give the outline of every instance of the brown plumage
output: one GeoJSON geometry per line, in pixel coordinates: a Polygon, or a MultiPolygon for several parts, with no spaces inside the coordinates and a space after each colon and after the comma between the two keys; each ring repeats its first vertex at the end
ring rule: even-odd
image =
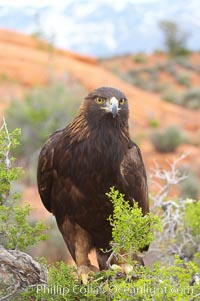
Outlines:
{"type": "Polygon", "coordinates": [[[91,249],[95,248],[100,269],[105,269],[109,253],[103,254],[99,248],[109,249],[109,243],[112,239],[111,227],[107,219],[112,212],[112,205],[105,194],[113,186],[125,195],[131,204],[136,200],[145,215],[149,210],[146,174],[141,154],[139,148],[130,138],[128,124],[128,100],[122,92],[114,88],[108,87],[102,87],[91,92],[84,100],[78,114],[70,124],[63,129],[57,131],[50,136],[41,151],[38,164],[38,187],[41,198],[46,209],[54,214],[59,228],[73,258],[79,267],[84,265],[92,269],[87,255],[91,249]]]}

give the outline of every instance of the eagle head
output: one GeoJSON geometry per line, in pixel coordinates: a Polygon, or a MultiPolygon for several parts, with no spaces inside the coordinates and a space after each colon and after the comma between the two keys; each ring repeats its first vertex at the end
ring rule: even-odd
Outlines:
{"type": "Polygon", "coordinates": [[[92,117],[92,115],[95,115],[95,118],[101,119],[104,118],[121,120],[122,119],[127,121],[128,119],[128,101],[124,93],[117,89],[112,87],[101,87],[97,89],[96,89],[89,93],[87,97],[85,98],[84,107],[86,107],[86,110],[88,114],[88,116],[92,117]]]}

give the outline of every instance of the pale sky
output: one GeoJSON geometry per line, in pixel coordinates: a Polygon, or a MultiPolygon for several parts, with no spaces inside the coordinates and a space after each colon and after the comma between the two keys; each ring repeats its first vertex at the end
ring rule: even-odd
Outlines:
{"type": "Polygon", "coordinates": [[[177,21],[185,32],[192,33],[188,43],[188,47],[195,50],[199,50],[200,9],[200,0],[0,0],[0,27],[18,31],[28,34],[35,32],[42,29],[42,33],[50,40],[53,40],[56,46],[85,54],[102,56],[141,51],[150,52],[162,46],[163,41],[158,26],[160,20],[168,20],[177,21]],[[107,15],[104,7],[118,17],[114,20],[107,15]],[[103,34],[105,44],[103,48],[99,41],[103,34]],[[95,15],[99,11],[98,22],[96,22],[95,15]],[[133,9],[133,17],[131,11],[127,11],[127,7],[133,9]],[[135,24],[131,29],[130,24],[135,24]],[[71,13],[68,14],[67,8],[71,13]],[[105,18],[101,15],[105,14],[105,18]],[[129,19],[125,19],[127,15],[129,19]],[[117,36],[120,32],[120,37],[117,36]]]}
{"type": "MultiPolygon", "coordinates": [[[[29,5],[36,7],[40,7],[46,5],[51,5],[56,6],[60,5],[65,4],[65,5],[70,2],[76,2],[76,0],[43,0],[39,1],[31,0],[0,0],[0,5],[5,5],[3,6],[10,5],[17,7],[29,5]]],[[[97,2],[107,2],[119,3],[123,4],[124,2],[135,3],[144,3],[160,1],[158,0],[116,0],[94,0],[97,2]]],[[[88,1],[95,2],[92,0],[79,0],[80,3],[80,1],[83,2],[88,1]]],[[[161,1],[163,0],[160,0],[161,1]]]]}

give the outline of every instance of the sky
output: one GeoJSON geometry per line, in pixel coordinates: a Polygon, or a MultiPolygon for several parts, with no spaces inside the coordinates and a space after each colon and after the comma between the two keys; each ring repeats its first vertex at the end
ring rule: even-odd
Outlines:
{"type": "Polygon", "coordinates": [[[5,28],[18,31],[28,34],[32,34],[39,31],[43,33],[43,36],[54,40],[55,46],[88,55],[101,56],[109,56],[130,53],[142,52],[149,53],[157,49],[162,49],[163,45],[162,35],[159,28],[159,22],[162,20],[176,21],[183,31],[191,34],[188,44],[189,48],[193,50],[200,50],[199,38],[200,26],[200,0],[0,0],[0,28],[5,28]]]}
{"type": "MultiPolygon", "coordinates": [[[[64,4],[65,4],[68,2],[75,2],[75,0],[43,0],[39,1],[33,0],[0,0],[0,5],[11,5],[17,7],[29,5],[36,7],[40,7],[48,4],[48,5],[50,4],[54,6],[58,6],[64,4]]],[[[117,5],[121,4],[122,6],[124,2],[139,4],[140,3],[146,3],[162,1],[163,0],[94,0],[96,1],[90,0],[81,0],[81,2],[112,2],[117,5]]]]}

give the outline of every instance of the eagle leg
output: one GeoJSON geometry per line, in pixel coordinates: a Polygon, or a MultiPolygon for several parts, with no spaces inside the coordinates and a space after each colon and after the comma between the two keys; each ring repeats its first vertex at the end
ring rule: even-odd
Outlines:
{"type": "Polygon", "coordinates": [[[88,255],[91,249],[91,240],[89,234],[82,228],[77,224],[75,224],[75,260],[78,267],[81,266],[88,266],[90,265],[90,261],[88,255]]]}
{"type": "Polygon", "coordinates": [[[99,271],[97,267],[93,266],[90,261],[88,255],[93,246],[92,245],[92,241],[90,236],[81,226],[77,224],[72,222],[68,216],[66,216],[63,222],[59,224],[57,220],[58,226],[72,257],[74,260],[77,266],[79,279],[85,284],[87,284],[87,282],[89,275],[95,272],[99,271]]]}
{"type": "Polygon", "coordinates": [[[70,221],[71,220],[67,217],[66,216],[63,222],[59,222],[59,219],[56,218],[59,229],[67,246],[70,253],[74,261],[76,261],[75,254],[75,231],[74,224],[70,221]]]}
{"type": "Polygon", "coordinates": [[[105,252],[100,251],[102,250],[96,249],[96,251],[97,259],[100,270],[107,270],[107,268],[108,270],[107,261],[111,254],[111,251],[105,252]]]}
{"type": "Polygon", "coordinates": [[[75,235],[75,260],[77,265],[78,271],[78,275],[83,284],[87,284],[89,275],[93,273],[98,271],[98,268],[92,265],[89,259],[88,255],[92,247],[90,235],[82,228],[77,224],[75,226],[76,237],[75,235]]]}

